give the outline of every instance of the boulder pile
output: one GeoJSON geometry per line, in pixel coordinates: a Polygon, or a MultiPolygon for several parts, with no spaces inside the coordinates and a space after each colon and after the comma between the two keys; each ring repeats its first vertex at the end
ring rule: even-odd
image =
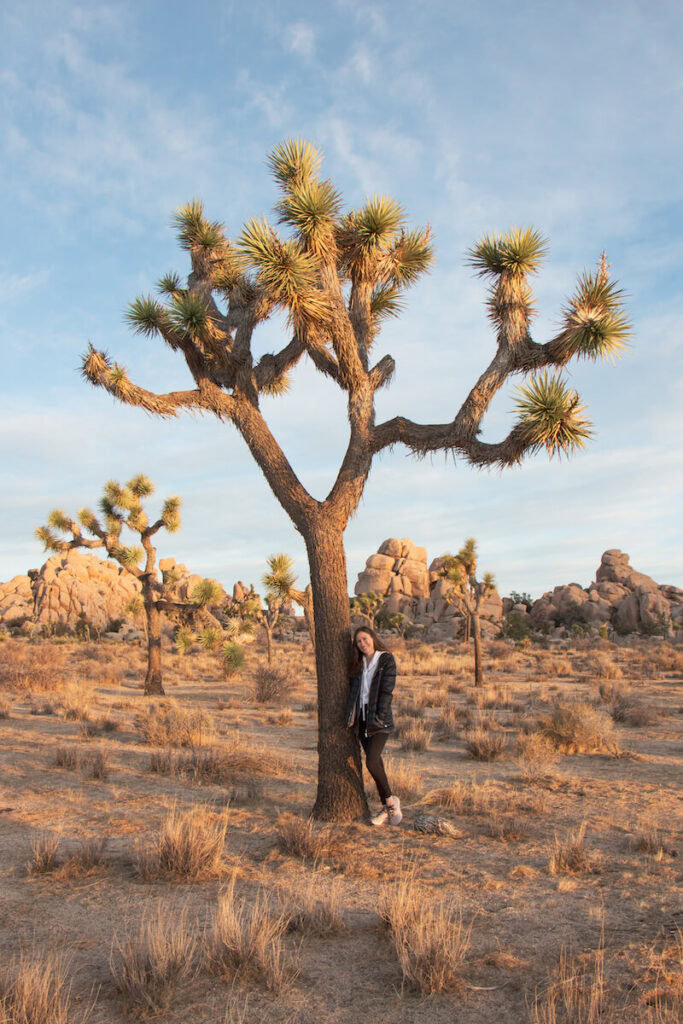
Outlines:
{"type": "MultiPolygon", "coordinates": [[[[440,576],[443,559],[437,558],[428,565],[426,548],[417,546],[409,539],[390,538],[382,543],[377,552],[367,559],[365,568],[359,575],[354,590],[356,595],[373,592],[381,594],[385,599],[380,612],[387,616],[400,613],[416,625],[425,627],[428,639],[456,638],[464,631],[463,617],[455,604],[447,599],[454,585],[440,576]]],[[[502,601],[496,590],[484,601],[481,614],[482,634],[487,635],[498,633],[502,617],[502,601]]]]}
{"type": "Polygon", "coordinates": [[[529,612],[529,624],[533,627],[570,627],[576,623],[598,628],[604,624],[620,633],[642,632],[649,633],[657,632],[666,633],[683,625],[683,590],[673,586],[657,584],[652,578],[631,568],[628,554],[616,549],[604,552],[593,583],[586,589],[575,583],[556,587],[534,602],[529,612]]]}
{"type": "Polygon", "coordinates": [[[113,620],[124,620],[133,618],[125,611],[129,602],[140,593],[140,586],[135,579],[113,560],[102,560],[93,555],[72,550],[51,556],[40,569],[30,572],[28,576],[33,597],[32,618],[38,627],[61,623],[72,628],[81,620],[85,620],[101,631],[113,620]]]}

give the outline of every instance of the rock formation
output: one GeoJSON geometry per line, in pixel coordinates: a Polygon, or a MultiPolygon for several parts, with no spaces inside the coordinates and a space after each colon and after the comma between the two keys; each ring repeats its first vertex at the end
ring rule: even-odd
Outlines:
{"type": "Polygon", "coordinates": [[[586,590],[576,583],[556,587],[533,603],[529,613],[529,623],[534,627],[585,625],[596,627],[606,624],[620,633],[639,632],[667,632],[683,626],[683,590],[673,586],[659,585],[650,577],[633,569],[629,564],[629,556],[616,548],[604,553],[594,581],[586,590]]]}
{"type": "MultiPolygon", "coordinates": [[[[427,628],[427,637],[434,639],[458,636],[463,630],[463,619],[457,607],[446,599],[454,585],[440,576],[442,559],[437,558],[428,566],[426,548],[417,546],[409,539],[390,538],[382,543],[377,552],[367,559],[365,568],[359,575],[354,591],[356,595],[372,592],[380,593],[385,599],[381,612],[386,615],[403,614],[415,624],[427,628]]],[[[484,635],[497,632],[502,618],[502,601],[496,591],[483,603],[482,626],[484,635]]]]}

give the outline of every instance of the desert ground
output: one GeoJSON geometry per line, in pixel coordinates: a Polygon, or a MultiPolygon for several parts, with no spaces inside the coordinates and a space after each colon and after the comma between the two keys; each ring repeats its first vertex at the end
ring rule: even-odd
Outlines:
{"type": "Polygon", "coordinates": [[[308,821],[316,786],[316,687],[309,641],[276,643],[271,673],[261,643],[250,646],[244,670],[226,680],[217,655],[164,651],[166,699],[142,696],[145,648],[106,640],[94,643],[6,638],[0,645],[0,981],[1,1021],[47,1024],[154,1017],[165,1021],[336,1024],[349,1021],[504,1024],[678,1022],[683,1002],[681,791],[683,650],[663,640],[611,643],[581,638],[563,648],[492,641],[485,646],[486,685],[473,687],[471,652],[465,645],[391,641],[400,669],[393,704],[398,728],[387,747],[389,777],[405,808],[402,826],[373,829],[369,823],[322,825],[308,821]]]}

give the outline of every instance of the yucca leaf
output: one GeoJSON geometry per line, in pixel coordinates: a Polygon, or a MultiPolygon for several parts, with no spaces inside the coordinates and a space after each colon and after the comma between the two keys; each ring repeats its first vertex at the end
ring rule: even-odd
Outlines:
{"type": "Polygon", "coordinates": [[[197,636],[197,642],[205,651],[216,651],[221,644],[222,638],[221,630],[215,627],[209,626],[202,630],[197,636]]]}
{"type": "Polygon", "coordinates": [[[123,566],[130,569],[137,567],[143,556],[143,550],[138,546],[115,545],[111,551],[112,556],[123,566]]]}
{"type": "Polygon", "coordinates": [[[504,235],[493,234],[484,236],[477,244],[468,251],[468,264],[476,270],[479,276],[496,275],[507,272],[515,276],[537,273],[547,250],[547,240],[534,228],[521,228],[515,225],[504,235]]]}
{"type": "Polygon", "coordinates": [[[617,359],[627,347],[632,331],[632,326],[623,308],[623,291],[610,279],[605,265],[602,262],[595,273],[584,272],[579,278],[577,288],[564,311],[565,327],[561,340],[561,345],[568,357],[577,356],[595,360],[602,358],[617,359]]]}
{"type": "Polygon", "coordinates": [[[69,530],[71,525],[71,520],[66,515],[64,511],[59,509],[54,509],[49,514],[47,518],[48,527],[64,532],[69,530]]]}
{"type": "Polygon", "coordinates": [[[149,524],[148,516],[147,515],[142,508],[136,508],[130,511],[125,524],[131,529],[141,533],[146,529],[149,524]]]}
{"type": "Polygon", "coordinates": [[[371,315],[376,318],[398,317],[404,309],[404,303],[400,297],[401,293],[400,288],[392,283],[375,288],[372,294],[370,307],[371,315]]]}
{"type": "Polygon", "coordinates": [[[139,498],[143,498],[148,497],[154,493],[154,485],[150,478],[144,474],[141,473],[136,475],[127,482],[127,489],[139,498]]]}
{"type": "Polygon", "coordinates": [[[178,628],[175,637],[175,643],[178,653],[182,655],[187,654],[190,652],[195,641],[195,637],[193,632],[188,626],[182,626],[178,628]]]}
{"type": "Polygon", "coordinates": [[[166,499],[162,508],[161,518],[165,528],[171,533],[177,532],[181,525],[180,512],[180,508],[182,504],[181,498],[177,496],[171,496],[166,499]]]}
{"type": "Polygon", "coordinates": [[[45,551],[55,551],[59,550],[60,541],[51,531],[48,527],[42,526],[35,529],[35,536],[38,541],[43,544],[45,551]]]}
{"type": "Polygon", "coordinates": [[[321,156],[311,144],[302,138],[289,139],[277,146],[267,158],[268,163],[277,181],[285,188],[295,187],[309,182],[317,176],[321,163],[321,156]]]}
{"type": "Polygon", "coordinates": [[[431,243],[431,229],[425,228],[403,233],[390,254],[391,280],[396,286],[407,287],[414,283],[429,267],[433,258],[433,247],[431,243]]]}
{"type": "Polygon", "coordinates": [[[550,456],[566,454],[585,446],[585,441],[592,436],[591,422],[583,415],[585,408],[581,405],[577,392],[568,388],[565,382],[559,375],[551,376],[545,371],[531,379],[518,390],[516,405],[526,442],[531,449],[546,448],[550,456]]]}
{"type": "Polygon", "coordinates": [[[173,222],[177,229],[177,234],[181,247],[189,251],[202,250],[209,252],[220,248],[225,242],[224,228],[220,222],[213,222],[206,219],[202,202],[196,199],[178,208],[173,218],[173,222]]]}
{"type": "Polygon", "coordinates": [[[109,358],[105,352],[101,352],[97,350],[89,343],[88,348],[81,361],[81,375],[91,383],[95,384],[99,383],[110,369],[111,365],[109,358]]]}
{"type": "Polygon", "coordinates": [[[91,509],[85,508],[80,509],[78,513],[78,519],[82,526],[91,532],[95,532],[99,525],[97,518],[91,509]]]}
{"type": "Polygon", "coordinates": [[[234,641],[228,641],[222,645],[222,659],[225,675],[229,678],[243,667],[245,659],[245,653],[241,645],[234,641]]]}
{"type": "Polygon", "coordinates": [[[193,292],[186,292],[173,297],[168,313],[170,322],[176,329],[193,337],[198,335],[206,328],[208,313],[204,300],[197,294],[193,292]]]}
{"type": "Polygon", "coordinates": [[[151,336],[161,331],[166,319],[166,312],[162,304],[149,295],[138,297],[131,302],[126,310],[125,317],[128,323],[136,333],[151,336]]]}
{"type": "Polygon", "coordinates": [[[262,577],[262,582],[267,591],[268,597],[287,598],[295,584],[297,577],[293,570],[294,561],[292,557],[284,553],[272,555],[267,559],[268,571],[262,577]]]}
{"type": "Polygon", "coordinates": [[[221,586],[215,580],[207,579],[203,579],[193,587],[188,599],[194,604],[204,607],[217,605],[223,603],[223,592],[221,586]]]}
{"type": "Polygon", "coordinates": [[[169,272],[160,278],[156,286],[159,293],[165,295],[172,296],[180,290],[181,282],[180,275],[174,272],[169,272]]]}
{"type": "Polygon", "coordinates": [[[289,224],[298,230],[302,239],[314,246],[330,238],[331,228],[339,214],[342,201],[341,196],[335,189],[330,181],[309,181],[292,187],[276,207],[280,215],[280,222],[289,224]]]}

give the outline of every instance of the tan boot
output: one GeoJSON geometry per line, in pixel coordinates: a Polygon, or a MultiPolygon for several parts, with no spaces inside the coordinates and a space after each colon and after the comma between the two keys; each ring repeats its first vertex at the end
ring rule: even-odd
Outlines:
{"type": "Polygon", "coordinates": [[[400,806],[400,799],[396,796],[392,796],[387,799],[386,807],[388,814],[388,823],[391,825],[398,825],[402,822],[403,818],[400,806]]]}

